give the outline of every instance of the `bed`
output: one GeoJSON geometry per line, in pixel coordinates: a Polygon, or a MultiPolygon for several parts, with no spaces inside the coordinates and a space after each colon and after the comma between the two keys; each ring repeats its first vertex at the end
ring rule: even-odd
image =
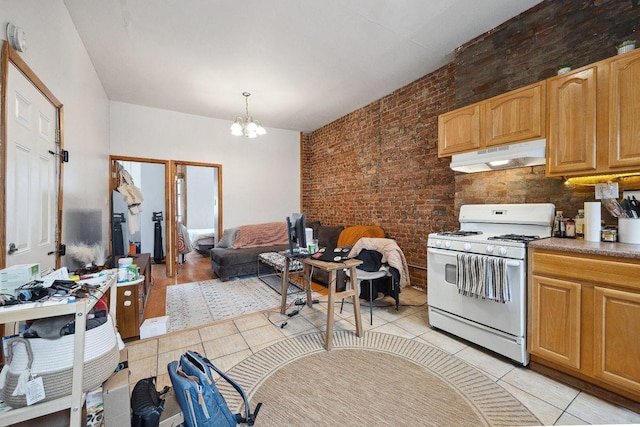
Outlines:
{"type": "Polygon", "coordinates": [[[201,254],[207,256],[209,255],[209,250],[215,246],[215,228],[209,228],[207,229],[188,229],[189,238],[195,250],[201,254]]]}

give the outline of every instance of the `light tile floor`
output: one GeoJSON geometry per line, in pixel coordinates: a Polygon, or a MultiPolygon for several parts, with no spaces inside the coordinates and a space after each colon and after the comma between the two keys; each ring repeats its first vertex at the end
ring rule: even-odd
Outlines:
{"type": "MultiPolygon", "coordinates": [[[[387,298],[374,304],[387,306],[373,308],[373,325],[369,325],[369,308],[367,303],[360,304],[365,331],[376,331],[418,340],[437,347],[474,366],[503,387],[530,409],[544,425],[640,424],[640,414],[612,404],[553,380],[492,353],[479,350],[465,341],[433,329],[429,326],[425,292],[417,289],[405,288],[401,294],[401,306],[399,311],[395,310],[393,299],[387,298]]],[[[127,344],[132,385],[144,377],[157,376],[159,388],[170,384],[166,367],[169,362],[175,360],[188,349],[195,350],[205,355],[221,369],[227,370],[262,348],[295,335],[325,330],[326,316],[326,303],[321,302],[312,308],[304,307],[298,316],[290,318],[280,314],[278,310],[248,316],[140,341],[134,341],[127,344]],[[288,325],[280,327],[285,320],[288,325]]],[[[334,330],[355,330],[351,304],[345,303],[343,313],[337,303],[334,330]]]]}

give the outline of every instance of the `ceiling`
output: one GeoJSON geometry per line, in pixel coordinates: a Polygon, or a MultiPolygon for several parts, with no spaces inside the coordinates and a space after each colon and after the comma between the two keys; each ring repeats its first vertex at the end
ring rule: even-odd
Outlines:
{"type": "Polygon", "coordinates": [[[457,47],[537,4],[540,0],[194,0],[169,1],[147,0],[63,0],[93,63],[109,99],[129,103],[232,121],[245,112],[245,102],[242,92],[250,92],[249,113],[267,127],[309,132],[392,92],[450,62],[457,47]]]}

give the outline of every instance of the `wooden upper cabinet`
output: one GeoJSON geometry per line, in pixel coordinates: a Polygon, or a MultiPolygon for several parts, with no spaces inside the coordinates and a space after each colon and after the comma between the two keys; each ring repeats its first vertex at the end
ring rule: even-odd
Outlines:
{"type": "Polygon", "coordinates": [[[609,167],[614,171],[618,168],[631,168],[640,166],[640,56],[634,52],[611,61],[610,70],[609,111],[609,167]]]}
{"type": "Polygon", "coordinates": [[[547,143],[549,160],[547,164],[547,175],[565,175],[574,172],[582,173],[596,170],[597,109],[597,67],[593,66],[588,68],[549,79],[547,83],[547,100],[548,122],[547,143]]]}
{"type": "Polygon", "coordinates": [[[484,111],[485,123],[485,146],[503,145],[510,143],[542,138],[545,134],[545,107],[544,100],[545,86],[543,81],[529,86],[500,95],[485,101],[484,111]]]}
{"type": "Polygon", "coordinates": [[[481,119],[482,105],[478,103],[440,115],[438,119],[438,156],[441,157],[463,152],[476,150],[480,148],[482,139],[481,130],[481,119]]]}
{"type": "Polygon", "coordinates": [[[543,138],[545,134],[545,82],[541,82],[522,88],[440,115],[438,122],[438,131],[439,135],[438,150],[439,157],[477,150],[489,147],[543,138]]]}

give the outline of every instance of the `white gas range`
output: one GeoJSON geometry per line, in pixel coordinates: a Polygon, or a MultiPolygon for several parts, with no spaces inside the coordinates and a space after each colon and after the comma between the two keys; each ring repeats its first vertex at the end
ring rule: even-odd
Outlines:
{"type": "MultiPolygon", "coordinates": [[[[488,204],[484,205],[465,205],[461,207],[459,218],[460,230],[428,234],[428,300],[430,325],[446,331],[510,358],[524,365],[528,364],[529,358],[526,349],[526,309],[527,293],[526,260],[527,241],[551,237],[555,208],[554,204],[488,204]],[[469,279],[462,279],[461,271],[470,260],[482,269],[489,265],[497,265],[504,269],[501,285],[508,287],[508,298],[495,300],[474,296],[463,295],[469,279]]],[[[495,271],[483,270],[478,288],[490,288],[495,285],[489,277],[495,278],[495,271]]]]}

